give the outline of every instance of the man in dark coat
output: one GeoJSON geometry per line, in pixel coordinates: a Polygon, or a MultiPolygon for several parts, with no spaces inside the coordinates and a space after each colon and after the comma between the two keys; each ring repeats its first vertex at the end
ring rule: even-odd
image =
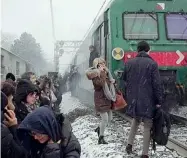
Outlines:
{"type": "Polygon", "coordinates": [[[150,130],[152,126],[152,120],[154,111],[156,107],[160,107],[162,102],[162,93],[160,76],[157,63],[148,55],[149,50],[150,52],[150,47],[148,43],[144,41],[142,41],[138,43],[138,47],[137,48],[138,54],[135,58],[130,60],[125,64],[124,79],[126,86],[126,95],[128,106],[127,113],[131,116],[133,117],[130,134],[129,136],[128,143],[126,150],[129,153],[133,152],[132,151],[132,147],[136,132],[137,132],[138,126],[143,120],[144,124],[143,147],[142,158],[148,158],[148,152],[150,141],[150,130]]]}
{"type": "Polygon", "coordinates": [[[89,67],[92,67],[93,65],[93,63],[94,59],[99,57],[99,53],[95,51],[97,50],[95,48],[92,44],[89,48],[90,52],[89,63],[89,67]]]}

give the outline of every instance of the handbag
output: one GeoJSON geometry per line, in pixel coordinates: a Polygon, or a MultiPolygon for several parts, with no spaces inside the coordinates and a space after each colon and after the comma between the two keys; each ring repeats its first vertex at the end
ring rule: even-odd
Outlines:
{"type": "Polygon", "coordinates": [[[119,90],[117,90],[116,95],[116,101],[112,103],[112,110],[120,110],[126,107],[127,106],[127,102],[125,100],[121,91],[119,90]]]}

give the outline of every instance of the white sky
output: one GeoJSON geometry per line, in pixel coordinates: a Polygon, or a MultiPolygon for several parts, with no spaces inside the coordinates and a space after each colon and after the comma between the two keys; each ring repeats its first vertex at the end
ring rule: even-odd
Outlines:
{"type": "MultiPolygon", "coordinates": [[[[45,58],[48,60],[52,60],[53,56],[53,46],[52,29],[50,9],[50,0],[2,0],[2,5],[1,3],[2,11],[1,17],[2,22],[1,24],[1,28],[3,32],[7,32],[15,34],[19,36],[24,32],[31,33],[35,37],[37,42],[41,44],[41,46],[45,53],[45,58]]],[[[92,22],[104,0],[53,0],[53,5],[55,25],[55,32],[57,40],[81,40],[92,22]]],[[[67,60],[63,60],[63,64],[67,64],[67,60]]]]}

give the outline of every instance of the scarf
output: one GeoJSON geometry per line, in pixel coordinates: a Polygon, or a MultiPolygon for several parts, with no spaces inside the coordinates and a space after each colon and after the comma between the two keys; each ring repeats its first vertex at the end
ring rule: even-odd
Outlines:
{"type": "MultiPolygon", "coordinates": [[[[115,88],[113,83],[110,83],[108,87],[108,85],[106,81],[103,87],[103,90],[105,95],[107,99],[112,101],[115,102],[116,100],[116,93],[115,88]]],[[[110,81],[112,82],[114,80],[112,75],[110,71],[107,69],[109,80],[110,81]]]]}
{"type": "MultiPolygon", "coordinates": [[[[113,83],[110,83],[108,87],[108,85],[106,81],[105,82],[105,83],[103,87],[102,88],[104,92],[104,94],[108,100],[110,100],[114,102],[116,101],[116,93],[115,88],[113,83]]],[[[89,68],[87,71],[86,69],[86,74],[88,79],[91,80],[96,77],[100,77],[100,70],[96,68],[93,67],[89,68]]],[[[108,74],[109,80],[112,82],[114,80],[111,73],[107,68],[106,71],[108,74]]]]}

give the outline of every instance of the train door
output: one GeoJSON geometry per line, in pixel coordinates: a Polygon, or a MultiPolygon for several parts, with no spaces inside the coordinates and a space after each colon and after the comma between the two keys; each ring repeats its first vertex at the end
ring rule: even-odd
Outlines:
{"type": "MultiPolygon", "coordinates": [[[[107,9],[104,13],[104,30],[102,31],[104,31],[103,35],[104,39],[104,46],[105,60],[107,61],[108,49],[108,38],[109,26],[109,22],[108,15],[109,9],[107,9]]],[[[108,62],[107,63],[108,68],[109,67],[108,62]]]]}
{"type": "Polygon", "coordinates": [[[95,48],[97,53],[99,53],[99,57],[100,55],[100,28],[99,28],[94,32],[93,37],[93,44],[95,48]]]}
{"type": "Polygon", "coordinates": [[[101,57],[105,59],[106,61],[105,50],[105,45],[104,32],[104,25],[103,23],[100,27],[100,47],[101,57]]]}
{"type": "Polygon", "coordinates": [[[93,43],[96,49],[96,50],[99,54],[99,56],[106,60],[105,44],[104,31],[104,23],[102,23],[97,29],[94,33],[93,36],[93,43]]]}

